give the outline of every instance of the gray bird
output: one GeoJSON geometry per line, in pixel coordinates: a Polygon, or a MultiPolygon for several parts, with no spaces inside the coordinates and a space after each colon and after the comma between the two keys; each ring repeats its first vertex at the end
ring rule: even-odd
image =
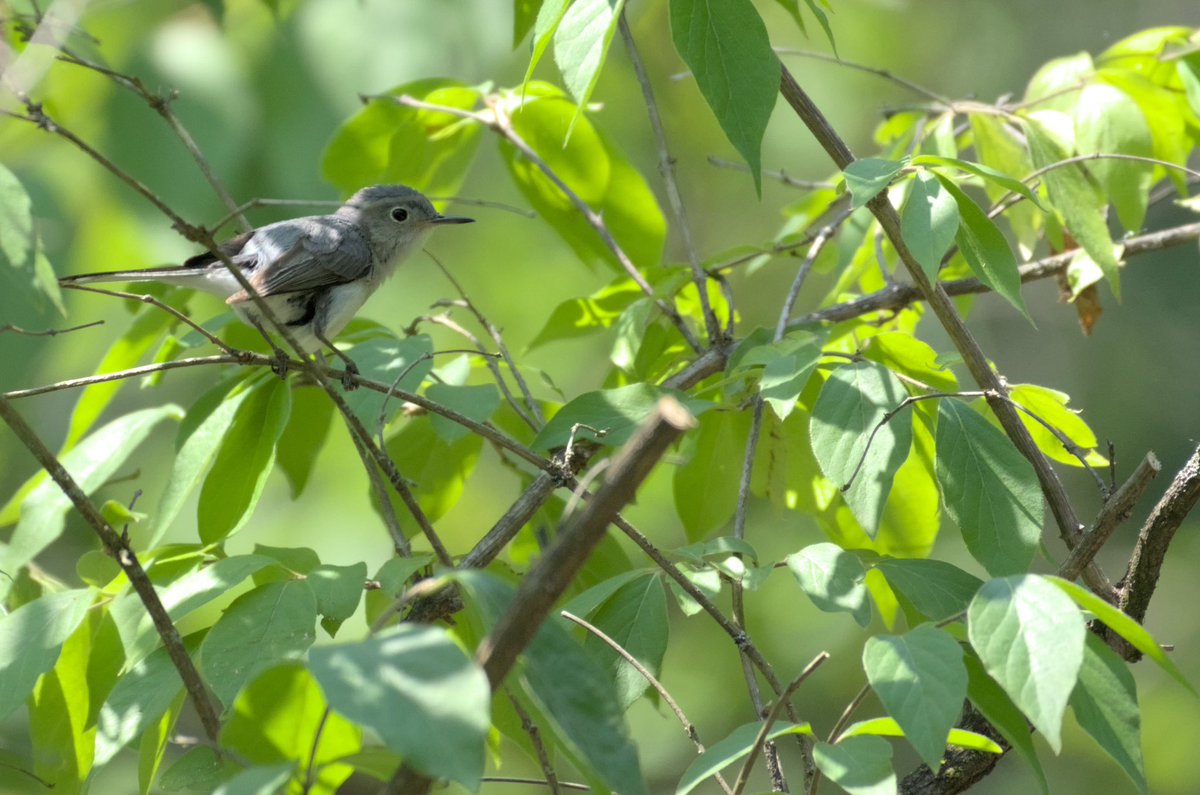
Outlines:
{"type": "MultiPolygon", "coordinates": [[[[353,362],[329,343],[406,257],[421,246],[436,225],[470,223],[474,219],[440,215],[424,195],[406,186],[382,185],[359,190],[332,215],[302,217],[270,224],[241,234],[220,244],[217,248],[235,264],[307,354],[328,346],[346,362],[346,386],[352,386],[353,362]]],[[[180,266],[83,274],[59,279],[64,286],[106,282],[150,281],[192,288],[219,295],[245,321],[266,335],[262,313],[214,252],[207,252],[190,258],[180,266]]],[[[276,347],[276,357],[287,356],[276,347]]]]}

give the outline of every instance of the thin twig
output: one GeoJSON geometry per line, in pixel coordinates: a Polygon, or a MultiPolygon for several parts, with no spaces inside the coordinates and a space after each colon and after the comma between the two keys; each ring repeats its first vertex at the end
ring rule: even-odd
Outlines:
{"type": "MultiPolygon", "coordinates": [[[[533,395],[503,340],[500,330],[494,326],[470,298],[460,283],[446,267],[437,258],[430,255],[439,269],[459,294],[465,306],[475,317],[478,323],[488,332],[508,367],[524,398],[528,410],[536,422],[532,427],[536,431],[545,425],[545,419],[538,402],[533,395]]],[[[493,367],[493,374],[501,388],[507,395],[508,391],[498,367],[493,367]]],[[[510,399],[510,404],[516,406],[516,402],[510,399]]],[[[495,363],[488,361],[489,368],[495,363]]]]}
{"type": "Polygon", "coordinates": [[[504,691],[512,707],[521,721],[521,727],[530,740],[546,778],[544,783],[554,795],[558,795],[560,788],[558,778],[544,743],[541,738],[540,731],[538,727],[510,689],[506,687],[504,691]]]}
{"type": "Polygon", "coordinates": [[[63,329],[52,329],[36,331],[28,330],[12,324],[6,324],[0,325],[0,334],[5,333],[14,333],[26,336],[55,336],[60,334],[64,334],[99,326],[104,324],[105,320],[99,320],[63,329]]]}
{"type": "MultiPolygon", "coordinates": [[[[899,284],[852,300],[794,318],[791,322],[792,327],[821,322],[840,322],[875,312],[895,312],[926,298],[915,286],[899,284]]],[[[1200,222],[1194,222],[1126,239],[1123,243],[1123,258],[1166,249],[1200,240],[1200,222]]],[[[1025,263],[1019,267],[1020,280],[1024,283],[1056,276],[1065,271],[1078,255],[1078,251],[1072,250],[1025,263]]],[[[991,288],[975,278],[966,278],[938,283],[949,297],[991,292],[991,288]]]]}
{"type": "MultiPolygon", "coordinates": [[[[765,178],[775,180],[786,186],[807,190],[831,190],[837,186],[832,182],[809,180],[804,180],[792,177],[782,170],[762,170],[761,175],[765,178]]],[[[715,167],[749,173],[750,167],[744,163],[733,161],[710,155],[706,158],[708,163],[715,167]]]]}
{"type": "Polygon", "coordinates": [[[147,293],[137,293],[68,282],[61,282],[59,286],[63,288],[138,301],[155,307],[169,314],[198,333],[228,355],[239,355],[236,351],[222,340],[200,324],[187,315],[152,295],[147,293]]]}
{"type": "Polygon", "coordinates": [[[770,712],[765,719],[752,745],[749,753],[741,768],[733,789],[733,795],[740,795],[747,783],[750,771],[756,758],[759,749],[765,745],[766,739],[771,729],[781,716],[794,693],[813,672],[830,657],[829,653],[822,651],[793,679],[779,696],[770,712]]]}
{"type": "Polygon", "coordinates": [[[1106,501],[1089,531],[1058,570],[1059,576],[1072,580],[1078,577],[1084,566],[1093,559],[1118,526],[1127,519],[1137,501],[1161,470],[1161,465],[1154,453],[1148,452],[1134,472],[1119,489],[1106,501]]]}
{"type": "Polygon", "coordinates": [[[702,267],[687,219],[686,213],[675,175],[675,162],[668,149],[665,132],[648,76],[639,54],[623,8],[618,17],[618,28],[643,96],[656,146],[659,164],[659,171],[664,183],[670,207],[688,259],[710,342],[715,341],[721,333],[707,294],[707,277],[702,267]]]}
{"type": "Polygon", "coordinates": [[[116,83],[138,95],[154,111],[159,114],[179,139],[195,162],[206,180],[220,199],[238,220],[243,231],[250,231],[253,227],[239,211],[237,204],[216,174],[191,135],[170,108],[170,104],[178,95],[176,91],[171,91],[165,96],[156,95],[149,91],[139,78],[120,73],[85,59],[65,47],[60,45],[61,61],[83,67],[108,77],[116,83]]]}
{"type": "MultiPolygon", "coordinates": [[[[561,611],[560,616],[582,627],[608,646],[640,674],[652,686],[680,723],[688,737],[696,747],[698,753],[703,753],[705,749],[695,726],[687,717],[682,709],[662,683],[638,660],[627,650],[600,629],[586,620],[567,611],[561,611]]],[[[715,778],[726,793],[731,791],[719,772],[715,778]]]]}
{"type": "Polygon", "coordinates": [[[793,55],[835,64],[847,68],[871,74],[892,82],[949,109],[955,105],[954,101],[934,91],[884,69],[875,68],[816,51],[787,48],[774,48],[777,55],[793,55]]]}

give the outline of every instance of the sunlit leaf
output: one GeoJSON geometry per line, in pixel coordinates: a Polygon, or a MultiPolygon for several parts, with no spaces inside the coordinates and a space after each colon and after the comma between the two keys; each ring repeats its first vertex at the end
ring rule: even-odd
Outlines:
{"type": "Polygon", "coordinates": [[[63,644],[84,619],[93,596],[87,588],[48,594],[23,605],[0,620],[0,718],[6,717],[28,697],[39,677],[56,665],[63,644]]]}
{"type": "Polygon", "coordinates": [[[813,759],[818,769],[829,779],[851,795],[895,795],[897,788],[896,777],[891,763],[892,753],[891,746],[879,737],[869,736],[848,737],[835,745],[819,742],[813,746],[813,759]]]}
{"type": "Polygon", "coordinates": [[[701,92],[729,140],[747,162],[757,188],[761,193],[761,142],[778,95],[781,67],[772,49],[765,25],[750,0],[672,0],[669,4],[671,31],[676,50],[691,70],[701,92]]]}
{"type": "Polygon", "coordinates": [[[877,532],[881,516],[896,472],[908,456],[912,443],[912,411],[907,409],[889,416],[908,395],[902,383],[885,368],[871,362],[856,362],[836,368],[825,383],[813,408],[810,429],[813,451],[824,474],[839,488],[849,485],[842,495],[865,531],[872,536],[877,532]]]}
{"type": "Polygon", "coordinates": [[[691,458],[684,464],[674,469],[673,492],[676,511],[690,539],[699,539],[720,528],[733,516],[736,505],[743,459],[751,420],[747,412],[730,412],[714,411],[703,414],[692,437],[694,443],[691,458]]]}

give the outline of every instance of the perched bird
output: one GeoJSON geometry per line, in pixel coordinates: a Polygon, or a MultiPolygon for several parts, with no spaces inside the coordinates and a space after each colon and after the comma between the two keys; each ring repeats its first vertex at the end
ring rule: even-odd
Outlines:
{"type": "MultiPolygon", "coordinates": [[[[217,249],[239,267],[250,284],[307,354],[327,346],[345,361],[347,373],[343,381],[351,388],[354,364],[330,343],[374,292],[409,254],[418,249],[437,225],[472,223],[471,218],[440,215],[422,193],[402,185],[382,185],[360,189],[333,214],[285,220],[245,232],[220,244],[217,249]]],[[[192,257],[179,266],[82,274],[59,279],[63,286],[108,282],[156,282],[198,289],[221,296],[241,318],[267,336],[261,311],[216,254],[211,251],[192,257]]],[[[276,366],[281,375],[287,371],[285,361],[276,366]]],[[[287,356],[272,343],[278,358],[287,356]]]]}

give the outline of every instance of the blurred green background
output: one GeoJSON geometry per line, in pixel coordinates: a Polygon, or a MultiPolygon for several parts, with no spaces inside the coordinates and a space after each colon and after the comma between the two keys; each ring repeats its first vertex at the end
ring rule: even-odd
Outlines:
{"type": "MultiPolygon", "coordinates": [[[[179,89],[174,108],[235,198],[341,199],[320,176],[322,149],[340,123],[360,106],[358,97],[429,75],[507,86],[518,84],[528,61],[527,42],[512,50],[509,4],[485,0],[394,3],[386,0],[237,0],[189,4],[160,0],[88,4],[80,25],[97,41],[78,45],[89,56],[141,78],[152,91],[179,89]]],[[[1119,473],[1127,473],[1147,449],[1161,457],[1165,474],[1100,559],[1118,577],[1142,516],[1200,437],[1200,267],[1195,244],[1128,262],[1123,305],[1104,295],[1105,314],[1089,339],[1048,281],[1024,288],[1036,330],[993,297],[977,300],[969,323],[1010,383],[1033,382],[1066,391],[1100,438],[1116,445],[1119,473]]],[[[1048,58],[1103,47],[1144,27],[1200,24],[1195,0],[1059,0],[835,0],[832,22],[841,57],[906,77],[946,95],[987,100],[1022,92],[1027,78],[1048,58]]],[[[599,386],[607,367],[607,337],[561,342],[521,354],[557,302],[594,291],[611,277],[583,266],[543,223],[498,210],[459,205],[480,223],[438,235],[429,244],[525,362],[543,369],[568,396],[599,386]]],[[[59,274],[170,263],[195,252],[151,206],[68,144],[20,122],[0,117],[0,158],[29,189],[47,255],[59,274]]],[[[701,257],[771,239],[796,191],[767,179],[760,201],[747,174],[709,165],[708,156],[736,159],[671,45],[664,3],[631,3],[631,24],[655,86],[701,257]]],[[[211,223],[225,211],[165,125],[143,103],[96,74],[52,61],[34,93],[54,118],[96,146],[194,223],[211,223]]],[[[389,546],[367,499],[367,485],[344,433],[334,430],[309,491],[293,503],[281,478],[274,477],[252,523],[229,543],[235,553],[258,543],[314,547],[325,562],[383,561],[389,546]]],[[[805,716],[825,732],[861,684],[861,632],[844,617],[818,613],[781,574],[750,600],[750,632],[788,679],[822,648],[834,655],[797,699],[805,716]]],[[[105,319],[105,326],[53,339],[0,334],[0,389],[11,390],[88,374],[130,318],[120,301],[70,293],[66,320],[17,311],[2,322],[41,329],[105,319]]],[[[709,743],[752,718],[734,648],[701,619],[683,620],[675,613],[664,681],[709,743]]],[[[1200,704],[1155,668],[1137,666],[1148,773],[1153,793],[1195,793],[1200,774],[1200,704]]],[[[911,93],[877,77],[801,57],[783,59],[859,155],[873,152],[872,131],[885,110],[917,101],[911,93]]],[[[1195,682],[1200,676],[1198,519],[1179,531],[1147,622],[1159,641],[1176,644],[1175,661],[1195,682]]],[[[615,137],[661,197],[655,158],[638,89],[619,45],[596,89],[593,121],[615,137]]],[[[454,551],[464,551],[516,496],[516,479],[486,453],[464,499],[438,526],[454,551]]],[[[362,313],[398,331],[454,291],[426,257],[413,257],[362,313]]],[[[1133,792],[1123,775],[1084,734],[1069,728],[1061,759],[1039,743],[1055,793],[1133,792]]],[[[677,725],[643,700],[629,714],[654,792],[669,792],[694,752],[677,725]]],[[[810,180],[828,177],[830,164],[792,114],[779,108],[765,142],[763,166],[810,180]]],[[[795,263],[786,259],[732,283],[744,330],[772,322],[795,263]]],[[[758,505],[748,531],[761,554],[779,557],[821,539],[813,526],[758,505]]],[[[200,370],[171,373],[151,390],[129,383],[106,416],[169,400],[189,405],[217,376],[200,370]]],[[[670,512],[670,467],[661,467],[631,515],[662,547],[685,540],[670,512]]],[[[486,136],[461,196],[523,205],[486,136]]],[[[22,401],[19,408],[53,447],[61,443],[76,394],[68,391],[22,401]]],[[[174,437],[164,430],[151,439],[129,470],[153,511],[174,437]]],[[[775,3],[760,2],[775,45],[829,51],[815,24],[807,40],[775,3]]],[[[0,433],[0,498],[11,494],[35,468],[9,433],[0,433]]],[[[77,555],[94,545],[87,530],[75,522],[44,563],[48,572],[70,579],[77,555]]],[[[1007,759],[977,793],[1029,792],[1037,785],[1018,759],[1007,759]]],[[[1085,521],[1099,505],[1089,477],[1073,469],[1063,473],[1085,521]]],[[[131,770],[119,760],[100,774],[96,792],[128,792],[131,770]]],[[[1150,210],[1148,229],[1188,221],[1186,213],[1163,201],[1150,210]]],[[[18,750],[26,741],[16,717],[0,729],[0,745],[18,750]]],[[[298,213],[262,208],[250,212],[256,224],[298,213]]],[[[800,300],[811,305],[828,285],[813,279],[800,300]]],[[[909,770],[917,759],[897,742],[897,770],[909,770]]],[[[536,772],[513,753],[504,775],[536,772]]],[[[927,322],[921,331],[939,351],[949,346],[927,322]]],[[[106,496],[126,500],[135,482],[111,486],[106,496]]],[[[221,308],[204,298],[193,303],[203,318],[221,308]]],[[[956,558],[960,544],[943,538],[938,553],[956,558]]],[[[461,347],[461,341],[434,331],[440,347],[461,347]]],[[[177,541],[195,537],[186,520],[174,531],[177,541]]],[[[670,236],[669,257],[682,257],[679,239],[670,236]]],[[[548,58],[538,75],[557,80],[548,58]]],[[[870,700],[858,715],[879,714],[870,700]]],[[[0,107],[15,107],[0,89],[0,107]]]]}

